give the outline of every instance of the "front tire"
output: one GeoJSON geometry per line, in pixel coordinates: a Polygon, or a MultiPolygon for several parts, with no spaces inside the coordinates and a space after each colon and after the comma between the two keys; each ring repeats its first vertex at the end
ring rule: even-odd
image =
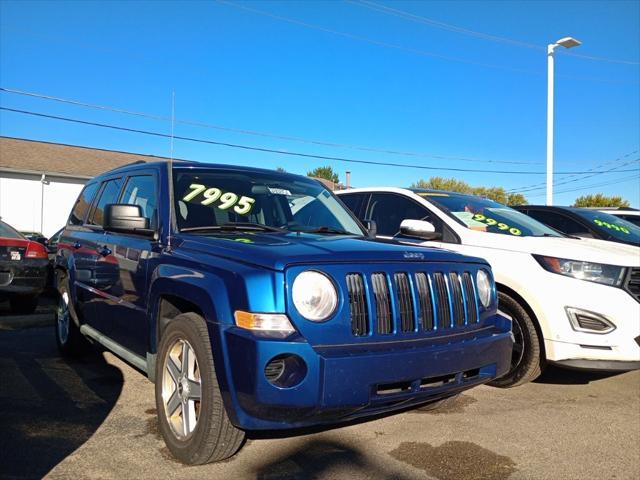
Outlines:
{"type": "Polygon", "coordinates": [[[513,332],[515,340],[509,373],[488,383],[492,386],[506,388],[518,386],[529,382],[537,378],[542,372],[544,361],[541,346],[541,341],[532,318],[519,302],[503,292],[498,292],[499,308],[513,318],[513,332]]]}
{"type": "Polygon", "coordinates": [[[155,391],[159,428],[168,448],[177,459],[186,464],[196,465],[219,461],[229,458],[239,450],[244,440],[244,432],[233,426],[226,412],[217,381],[207,327],[203,318],[194,313],[185,313],[178,316],[170,322],[161,337],[158,352],[155,391]]]}

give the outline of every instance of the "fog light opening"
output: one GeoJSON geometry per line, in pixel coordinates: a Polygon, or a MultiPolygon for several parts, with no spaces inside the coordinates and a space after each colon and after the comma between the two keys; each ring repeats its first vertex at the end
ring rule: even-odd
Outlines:
{"type": "Polygon", "coordinates": [[[604,316],[597,313],[566,306],[565,309],[571,325],[574,330],[580,332],[598,334],[606,334],[611,332],[616,329],[615,325],[604,316]]]}
{"type": "Polygon", "coordinates": [[[264,374],[266,379],[273,385],[280,388],[290,388],[299,384],[306,377],[307,371],[307,366],[303,359],[297,355],[293,354],[285,354],[276,356],[265,365],[264,374]]]}

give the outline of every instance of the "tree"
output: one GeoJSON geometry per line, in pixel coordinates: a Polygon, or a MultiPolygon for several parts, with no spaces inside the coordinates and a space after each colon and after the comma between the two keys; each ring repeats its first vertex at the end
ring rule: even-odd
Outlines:
{"type": "Polygon", "coordinates": [[[281,173],[285,173],[287,172],[285,168],[279,166],[276,168],[276,172],[277,171],[281,173]]]}
{"type": "Polygon", "coordinates": [[[338,173],[334,172],[331,166],[321,166],[323,167],[318,167],[311,171],[307,172],[307,176],[325,179],[331,181],[335,184],[339,184],[339,178],[338,173]]]}
{"type": "Polygon", "coordinates": [[[581,196],[576,199],[573,206],[576,207],[629,207],[631,203],[620,196],[607,196],[602,193],[598,193],[596,194],[590,194],[581,196]]]}
{"type": "Polygon", "coordinates": [[[411,185],[411,188],[425,188],[439,190],[451,191],[480,196],[491,199],[499,203],[510,205],[523,205],[527,204],[527,200],[524,194],[508,192],[502,187],[474,187],[463,181],[454,178],[432,177],[426,180],[421,179],[411,185]]]}

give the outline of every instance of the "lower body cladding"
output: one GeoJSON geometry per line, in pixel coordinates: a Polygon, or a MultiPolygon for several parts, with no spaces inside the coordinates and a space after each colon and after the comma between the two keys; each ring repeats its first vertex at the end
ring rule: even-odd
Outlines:
{"type": "Polygon", "coordinates": [[[307,426],[340,422],[426,403],[450,396],[503,375],[509,370],[513,341],[511,330],[504,331],[494,327],[441,342],[437,338],[356,345],[313,347],[304,341],[288,341],[260,338],[245,330],[233,327],[223,332],[228,358],[227,371],[231,378],[227,409],[232,421],[237,427],[248,430],[297,428],[307,426]]]}

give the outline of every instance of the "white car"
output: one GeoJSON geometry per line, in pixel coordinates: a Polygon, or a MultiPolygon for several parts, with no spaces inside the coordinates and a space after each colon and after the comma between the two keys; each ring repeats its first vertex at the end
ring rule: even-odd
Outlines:
{"type": "Polygon", "coordinates": [[[602,212],[619,217],[640,227],[640,209],[628,208],[621,207],[617,208],[611,207],[613,208],[600,208],[599,210],[602,212]]]}
{"type": "Polygon", "coordinates": [[[375,222],[378,239],[391,239],[434,247],[439,247],[487,259],[493,267],[501,310],[513,317],[513,331],[516,342],[510,371],[492,385],[506,387],[519,385],[537,378],[547,361],[571,368],[616,371],[640,369],[640,248],[628,245],[570,238],[513,209],[487,199],[458,193],[428,190],[395,188],[363,188],[336,192],[340,198],[362,221],[375,222]]]}

